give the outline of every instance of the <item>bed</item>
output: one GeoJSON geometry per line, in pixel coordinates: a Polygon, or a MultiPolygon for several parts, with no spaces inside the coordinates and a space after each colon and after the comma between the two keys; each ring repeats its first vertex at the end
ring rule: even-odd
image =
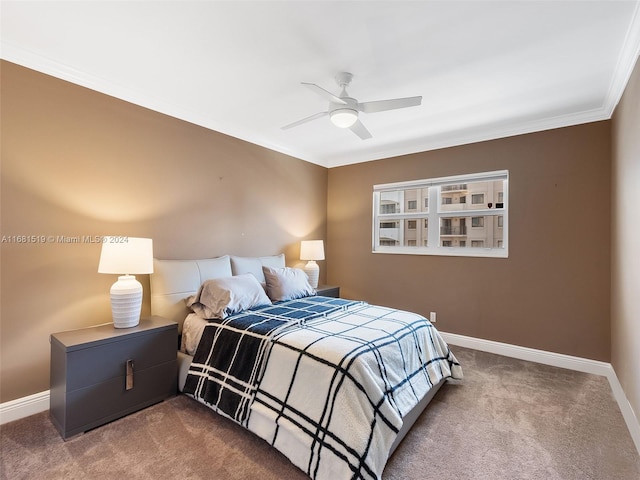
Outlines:
{"type": "Polygon", "coordinates": [[[285,256],[244,257],[226,255],[217,258],[193,260],[154,260],[154,272],[151,276],[151,313],[177,321],[181,337],[178,357],[180,390],[259,436],[279,450],[310,477],[320,479],[357,478],[379,479],[387,461],[418,417],[445,381],[462,378],[461,367],[436,329],[423,317],[417,314],[351,300],[316,296],[301,270],[286,267],[285,256]]]}

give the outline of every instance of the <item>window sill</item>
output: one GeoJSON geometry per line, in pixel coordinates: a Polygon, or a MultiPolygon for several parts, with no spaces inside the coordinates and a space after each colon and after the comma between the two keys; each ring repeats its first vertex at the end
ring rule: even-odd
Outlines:
{"type": "Polygon", "coordinates": [[[501,258],[508,258],[508,249],[489,249],[467,248],[445,247],[434,248],[400,247],[381,247],[377,250],[371,250],[375,254],[388,254],[440,256],[459,257],[501,258]]]}

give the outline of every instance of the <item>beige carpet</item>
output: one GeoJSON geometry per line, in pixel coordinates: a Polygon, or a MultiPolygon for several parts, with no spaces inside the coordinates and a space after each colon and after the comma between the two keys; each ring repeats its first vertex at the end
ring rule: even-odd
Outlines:
{"type": "MultiPolygon", "coordinates": [[[[464,367],[465,379],[461,383],[444,385],[387,465],[382,479],[451,479],[640,480],[640,459],[605,378],[455,347],[454,351],[464,367]]],[[[7,480],[24,479],[301,479],[308,478],[263,441],[190,399],[182,395],[63,442],[44,412],[0,427],[1,447],[0,477],[7,480]]]]}

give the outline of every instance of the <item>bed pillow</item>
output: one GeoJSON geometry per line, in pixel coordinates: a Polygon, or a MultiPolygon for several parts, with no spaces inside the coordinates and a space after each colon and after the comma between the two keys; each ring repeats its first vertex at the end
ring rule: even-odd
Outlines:
{"type": "Polygon", "coordinates": [[[248,309],[263,305],[271,304],[262,286],[251,273],[235,276],[208,280],[203,283],[196,295],[188,300],[187,306],[200,316],[207,319],[223,319],[248,309]]]}
{"type": "Polygon", "coordinates": [[[265,280],[262,269],[263,266],[278,268],[285,267],[285,257],[283,253],[278,255],[255,257],[248,257],[230,256],[231,266],[233,275],[239,275],[247,273],[253,274],[264,287],[265,280]]]}
{"type": "Polygon", "coordinates": [[[265,278],[267,294],[272,301],[278,301],[294,299],[315,295],[316,291],[309,283],[306,273],[302,269],[288,267],[278,268],[263,266],[262,270],[265,278]]]}

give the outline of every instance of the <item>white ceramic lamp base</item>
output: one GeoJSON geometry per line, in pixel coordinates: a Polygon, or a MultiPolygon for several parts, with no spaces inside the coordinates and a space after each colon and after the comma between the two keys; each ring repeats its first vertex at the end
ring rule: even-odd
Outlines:
{"type": "Polygon", "coordinates": [[[319,274],[320,268],[314,260],[310,260],[303,269],[307,275],[309,279],[309,283],[313,288],[317,288],[318,284],[319,274]]]}
{"type": "Polygon", "coordinates": [[[118,276],[118,281],[112,285],[110,292],[113,322],[115,328],[128,328],[138,325],[141,312],[143,289],[141,283],[132,275],[118,276]]]}

